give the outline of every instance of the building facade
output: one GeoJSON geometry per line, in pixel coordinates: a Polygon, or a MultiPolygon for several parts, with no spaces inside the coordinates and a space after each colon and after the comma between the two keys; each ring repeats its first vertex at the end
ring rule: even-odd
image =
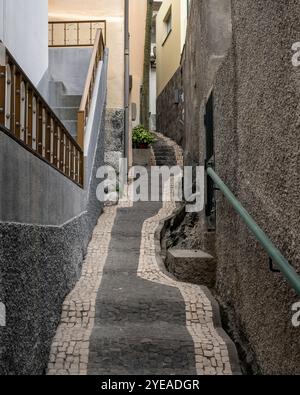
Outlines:
{"type": "Polygon", "coordinates": [[[48,1],[44,0],[37,1],[35,0],[29,0],[25,2],[21,0],[0,0],[0,38],[36,86],[38,85],[48,67],[48,1]]]}
{"type": "Polygon", "coordinates": [[[164,0],[156,17],[157,45],[157,96],[160,95],[177,70],[180,65],[181,57],[185,41],[188,11],[188,0],[164,0]]]}
{"type": "Polygon", "coordinates": [[[174,139],[178,143],[182,145],[184,116],[182,84],[182,72],[181,65],[184,49],[187,25],[187,19],[189,11],[189,0],[164,0],[157,16],[156,20],[157,38],[157,59],[156,63],[157,81],[157,131],[163,131],[168,136],[174,139]]]}
{"type": "MultiPolygon", "coordinates": [[[[110,1],[102,0],[75,1],[71,0],[64,1],[58,0],[49,0],[49,21],[106,20],[106,44],[109,51],[108,86],[107,109],[106,163],[118,167],[119,158],[124,155],[125,145],[125,131],[124,124],[125,120],[124,116],[125,106],[124,100],[125,94],[124,76],[125,72],[125,63],[124,65],[125,53],[124,41],[125,33],[125,4],[124,0],[114,0],[110,1]]],[[[145,41],[145,26],[147,6],[147,0],[130,0],[128,13],[130,42],[129,55],[129,71],[131,84],[130,88],[129,107],[129,120],[127,133],[128,155],[130,165],[132,159],[131,138],[131,131],[134,126],[140,123],[140,90],[143,80],[144,45],[145,41]]]]}

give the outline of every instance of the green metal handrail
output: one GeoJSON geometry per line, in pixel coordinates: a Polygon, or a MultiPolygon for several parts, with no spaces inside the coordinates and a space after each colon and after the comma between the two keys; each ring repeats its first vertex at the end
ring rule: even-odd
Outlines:
{"type": "Polygon", "coordinates": [[[280,270],[286,278],[289,283],[294,289],[300,296],[300,277],[295,270],[291,265],[283,256],[280,251],[276,248],[272,242],[260,227],[254,220],[221,179],[211,167],[208,167],[207,173],[222,192],[226,198],[240,216],[257,239],[261,244],[272,260],[277,263],[280,270]]]}

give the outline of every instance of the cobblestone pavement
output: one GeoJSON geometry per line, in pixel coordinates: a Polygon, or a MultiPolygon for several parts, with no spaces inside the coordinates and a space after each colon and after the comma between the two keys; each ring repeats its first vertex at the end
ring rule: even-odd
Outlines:
{"type": "MultiPolygon", "coordinates": [[[[164,272],[161,268],[157,254],[159,249],[155,235],[160,222],[174,211],[176,203],[134,203],[123,202],[118,205],[106,208],[95,229],[84,264],[81,277],[73,291],[69,294],[64,303],[61,321],[52,345],[48,369],[48,375],[89,374],[93,375],[114,374],[197,374],[201,375],[232,374],[227,343],[214,326],[212,303],[201,286],[178,282],[164,272]]],[[[173,142],[159,135],[159,144],[153,150],[161,156],[163,144],[173,147],[175,160],[180,164],[181,152],[173,142]]]]}

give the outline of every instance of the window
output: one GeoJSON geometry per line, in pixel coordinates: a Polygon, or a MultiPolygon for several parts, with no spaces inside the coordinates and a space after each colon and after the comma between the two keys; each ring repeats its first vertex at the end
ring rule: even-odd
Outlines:
{"type": "Polygon", "coordinates": [[[163,46],[166,41],[172,30],[172,6],[171,6],[168,11],[166,15],[164,21],[166,35],[165,33],[165,39],[163,43],[163,46]]]}

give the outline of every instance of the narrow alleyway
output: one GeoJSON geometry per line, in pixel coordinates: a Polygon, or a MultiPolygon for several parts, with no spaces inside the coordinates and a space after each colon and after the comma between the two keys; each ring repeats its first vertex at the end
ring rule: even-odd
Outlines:
{"type": "MultiPolygon", "coordinates": [[[[204,290],[200,287],[195,285],[180,283],[165,274],[161,267],[156,231],[161,220],[171,214],[175,207],[174,203],[141,203],[129,204],[123,202],[116,206],[106,208],[95,229],[84,264],[82,274],[75,288],[65,300],[60,324],[52,346],[48,370],[48,374],[89,374],[93,375],[116,374],[235,374],[236,367],[233,354],[232,366],[227,345],[229,340],[214,326],[212,305],[204,290]]],[[[172,142],[160,137],[154,148],[157,164],[173,165],[180,162],[180,154],[172,142]]]]}

